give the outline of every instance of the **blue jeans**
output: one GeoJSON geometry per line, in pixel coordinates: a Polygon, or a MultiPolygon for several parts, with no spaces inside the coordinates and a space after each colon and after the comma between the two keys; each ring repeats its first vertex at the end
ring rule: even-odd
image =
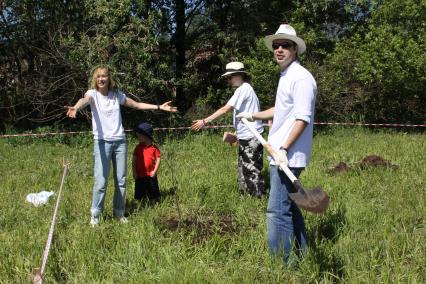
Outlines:
{"type": "Polygon", "coordinates": [[[113,168],[114,184],[113,215],[116,217],[120,217],[124,216],[125,208],[126,186],[127,156],[127,145],[126,140],[112,141],[98,140],[94,140],[94,181],[91,213],[93,217],[98,217],[103,210],[106,193],[111,162],[112,161],[113,168]]]}
{"type": "MultiPolygon", "coordinates": [[[[296,249],[298,254],[304,254],[306,250],[306,231],[303,217],[300,210],[288,196],[288,189],[291,192],[293,186],[291,182],[284,172],[280,170],[278,166],[270,165],[270,191],[267,209],[267,234],[269,250],[272,255],[283,257],[284,263],[288,264],[292,247],[296,249]]],[[[290,168],[297,178],[304,168],[290,168]]]]}

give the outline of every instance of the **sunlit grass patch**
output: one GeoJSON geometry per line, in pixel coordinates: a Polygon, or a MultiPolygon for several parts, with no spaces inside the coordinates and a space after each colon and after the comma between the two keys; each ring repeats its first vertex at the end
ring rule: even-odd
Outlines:
{"type": "MultiPolygon", "coordinates": [[[[93,147],[89,137],[76,137],[63,142],[0,140],[0,256],[2,280],[7,283],[30,282],[32,269],[40,265],[57,195],[44,206],[35,207],[25,201],[26,194],[43,190],[59,191],[63,159],[70,161],[70,171],[66,179],[45,276],[48,282],[108,283],[112,282],[149,283],[188,282],[227,283],[287,283],[342,282],[391,283],[396,282],[425,283],[426,220],[426,162],[423,157],[426,150],[425,134],[406,134],[398,132],[343,128],[315,133],[312,163],[301,175],[301,180],[306,189],[321,186],[331,197],[330,209],[323,216],[304,213],[308,232],[309,246],[306,257],[287,268],[270,257],[267,250],[265,214],[267,199],[259,199],[240,194],[236,180],[237,149],[221,142],[220,132],[179,135],[156,133],[155,140],[162,152],[163,163],[159,172],[159,180],[162,197],[158,204],[138,203],[133,200],[133,181],[129,175],[127,193],[127,208],[128,224],[121,224],[112,218],[113,182],[110,178],[104,213],[99,228],[89,228],[93,178],[93,147]],[[359,162],[368,155],[376,155],[398,166],[397,170],[381,166],[358,167],[359,162]],[[330,168],[343,161],[351,166],[350,170],[331,174],[330,168]]],[[[129,136],[129,160],[137,140],[129,136]]],[[[264,173],[268,174],[266,156],[264,173]]]]}

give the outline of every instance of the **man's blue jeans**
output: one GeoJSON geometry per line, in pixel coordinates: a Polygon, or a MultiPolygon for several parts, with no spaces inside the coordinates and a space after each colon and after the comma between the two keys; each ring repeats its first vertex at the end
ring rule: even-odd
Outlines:
{"type": "MultiPolygon", "coordinates": [[[[300,210],[288,196],[288,191],[292,192],[293,188],[292,183],[282,170],[280,170],[278,166],[270,165],[270,191],[267,209],[267,236],[270,253],[276,256],[282,256],[285,264],[289,262],[289,258],[292,247],[296,248],[298,253],[304,254],[306,249],[306,232],[303,217],[300,210]]],[[[304,168],[290,168],[297,178],[304,168]]]]}
{"type": "Polygon", "coordinates": [[[112,141],[98,140],[94,140],[94,180],[93,195],[91,213],[93,217],[98,217],[101,212],[103,211],[111,163],[112,160],[113,169],[114,183],[113,215],[116,217],[120,217],[124,216],[125,207],[126,187],[127,155],[127,145],[126,140],[112,141]]]}

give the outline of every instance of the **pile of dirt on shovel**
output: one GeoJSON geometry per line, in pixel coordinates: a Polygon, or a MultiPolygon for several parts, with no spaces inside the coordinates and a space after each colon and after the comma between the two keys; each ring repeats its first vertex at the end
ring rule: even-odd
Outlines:
{"type": "MultiPolygon", "coordinates": [[[[220,216],[219,218],[215,219],[209,216],[188,216],[180,218],[173,216],[161,216],[158,221],[157,224],[165,234],[168,231],[181,231],[191,236],[193,244],[197,244],[202,243],[209,239],[214,234],[222,236],[237,234],[245,228],[235,222],[231,216],[220,216]]],[[[250,225],[251,229],[256,226],[250,225]]]]}
{"type": "Polygon", "coordinates": [[[351,165],[342,161],[338,163],[338,164],[334,166],[329,168],[329,173],[333,175],[334,175],[350,171],[354,169],[359,169],[363,170],[374,167],[391,168],[389,169],[395,170],[399,169],[399,166],[391,163],[378,155],[369,155],[365,156],[362,160],[351,165]]]}

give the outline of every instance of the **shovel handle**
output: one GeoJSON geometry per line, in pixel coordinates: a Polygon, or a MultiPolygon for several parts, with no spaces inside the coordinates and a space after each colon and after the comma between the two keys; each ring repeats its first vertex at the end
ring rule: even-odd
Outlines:
{"type": "Polygon", "coordinates": [[[260,134],[250,123],[246,118],[241,118],[241,120],[245,125],[259,141],[265,148],[268,143],[266,141],[260,134]]]}
{"type": "MultiPolygon", "coordinates": [[[[248,129],[252,132],[262,145],[267,151],[274,159],[275,161],[276,153],[276,152],[272,147],[260,134],[249,122],[246,118],[241,118],[242,121],[248,129]]],[[[293,184],[297,179],[288,167],[288,166],[284,164],[280,164],[279,166],[284,172],[290,180],[291,180],[293,184]]]]}

